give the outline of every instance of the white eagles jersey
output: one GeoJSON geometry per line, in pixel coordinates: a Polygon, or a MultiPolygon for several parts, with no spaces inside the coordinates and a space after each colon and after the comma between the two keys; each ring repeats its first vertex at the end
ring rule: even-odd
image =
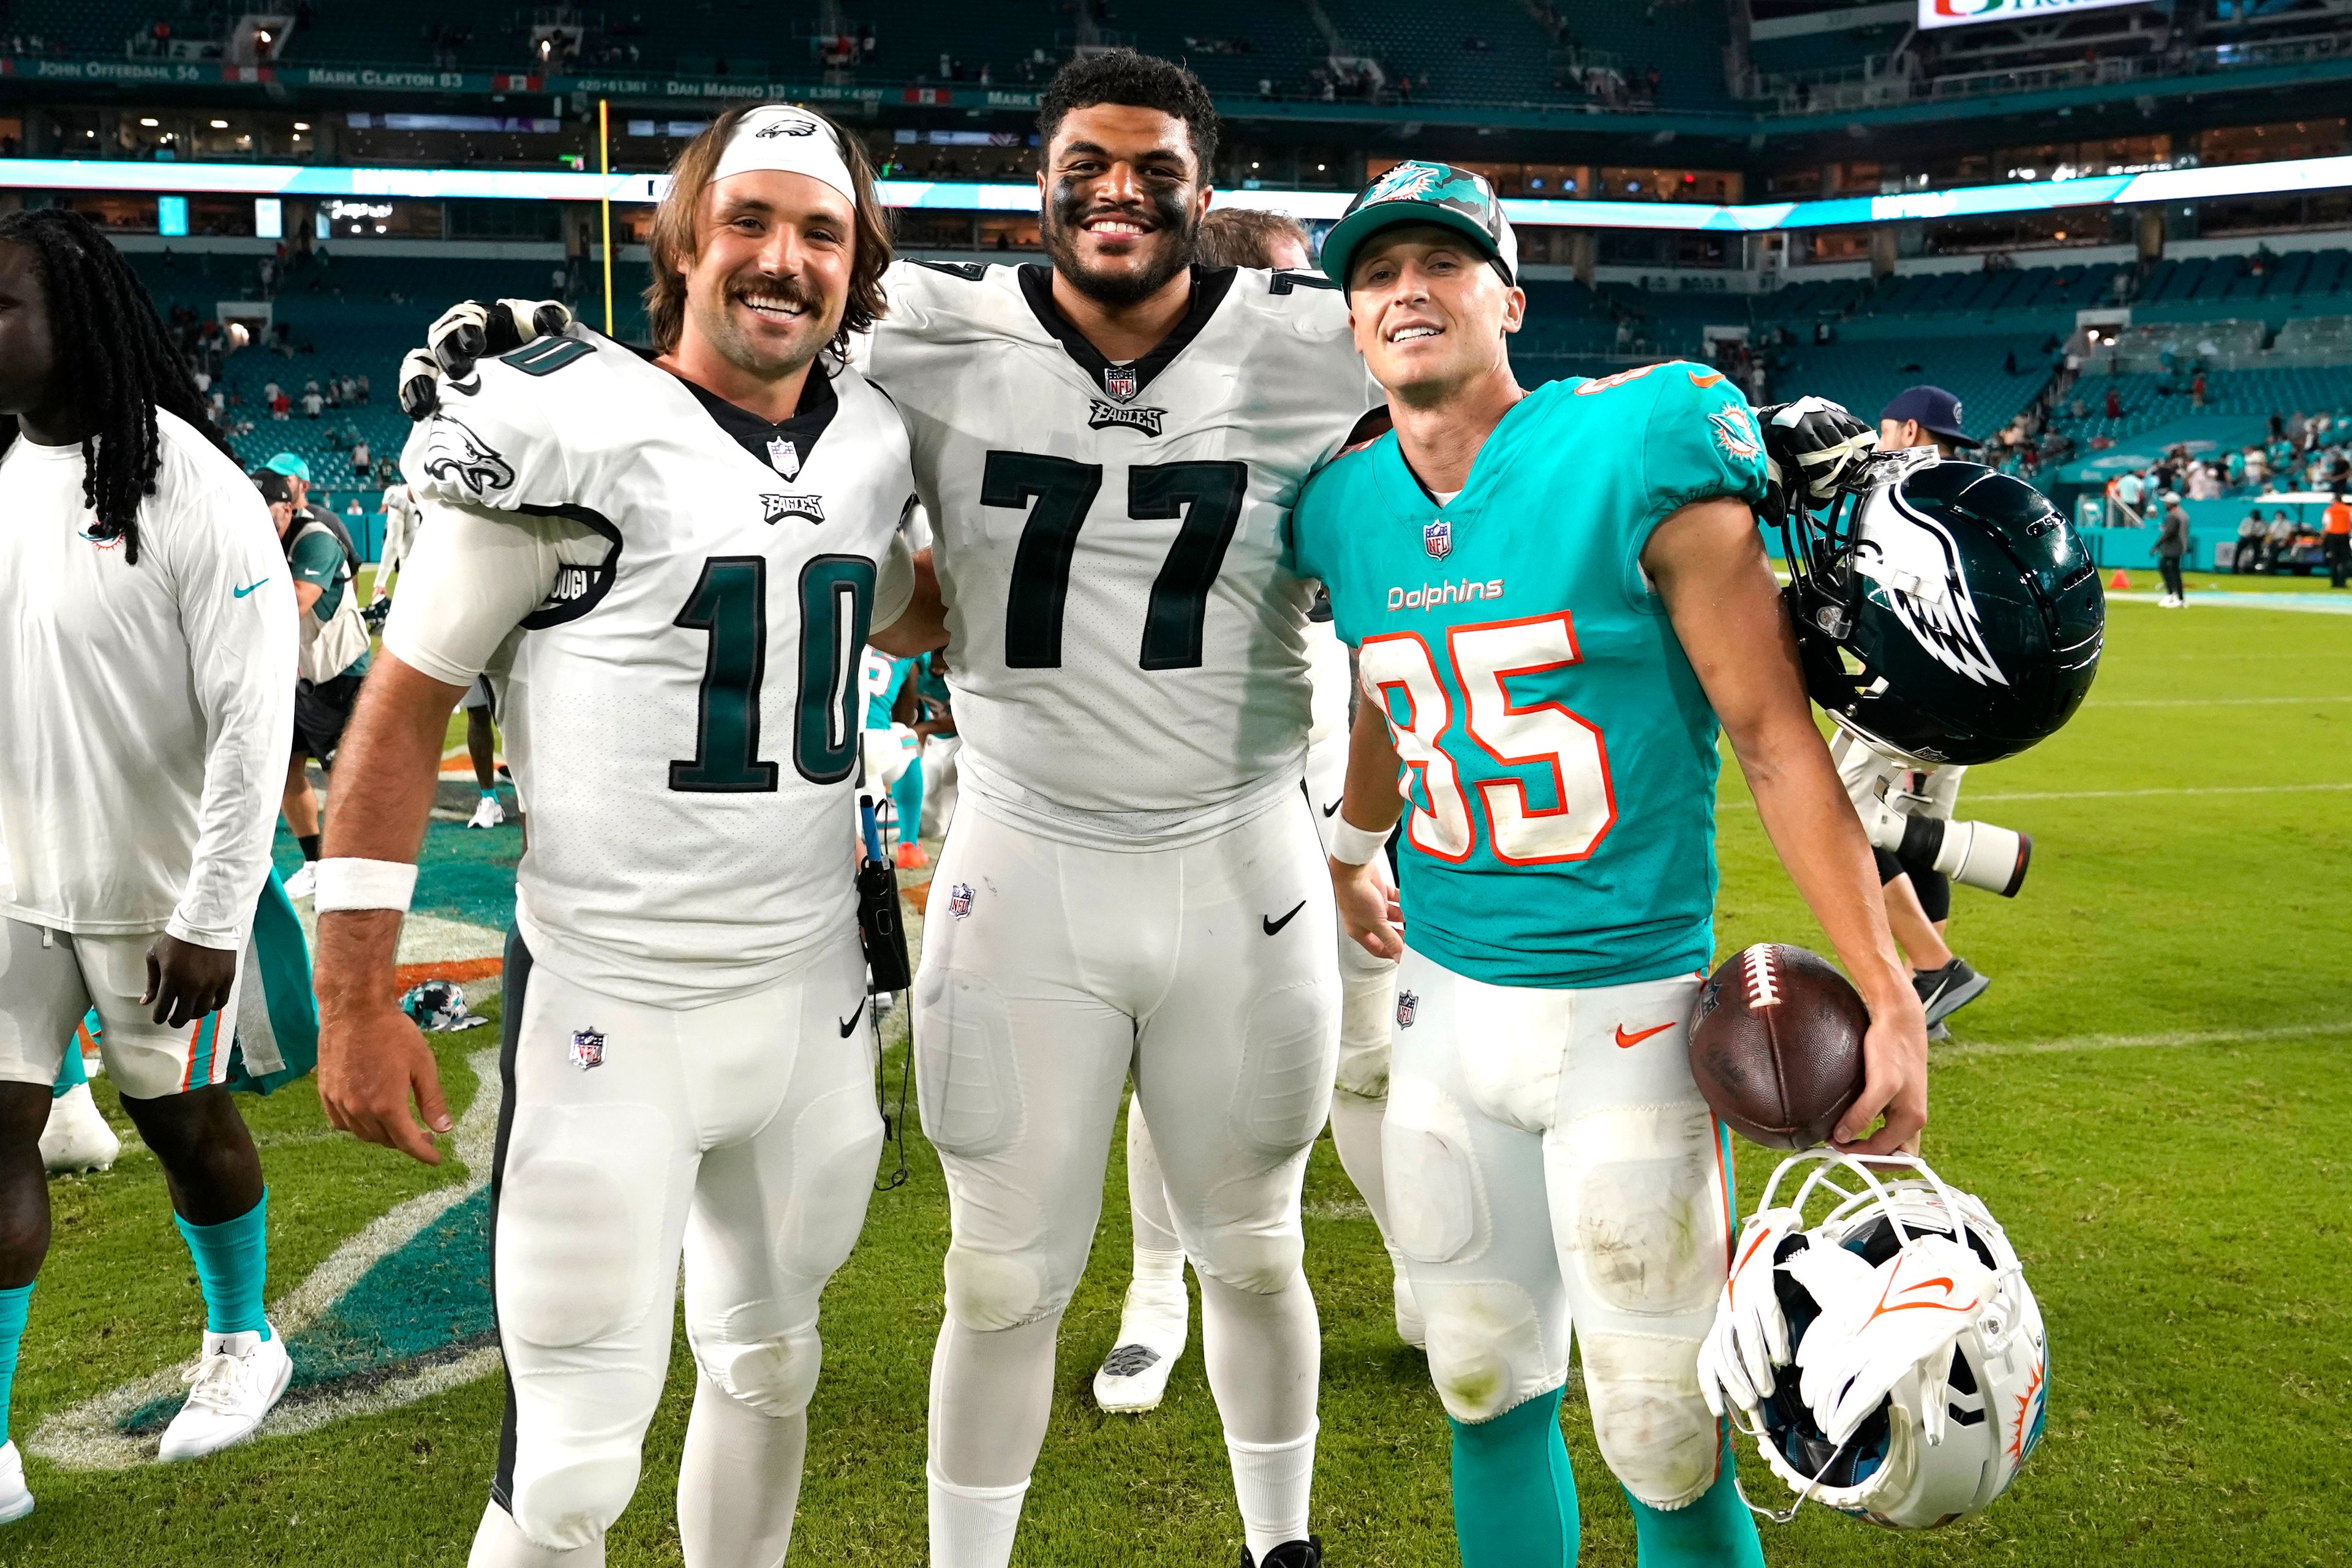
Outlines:
{"type": "MultiPolygon", "coordinates": [[[[913,496],[905,430],[891,403],[853,370],[813,378],[798,416],[776,426],[719,399],[600,335],[578,328],[478,365],[477,379],[444,384],[441,411],[410,436],[402,464],[423,501],[569,520],[610,542],[599,563],[551,566],[551,589],[495,662],[507,666],[499,708],[519,789],[530,805],[528,847],[518,872],[518,923],[537,958],[580,984],[656,1005],[721,999],[765,985],[855,926],[853,797],[863,718],[858,671],[883,559],[913,496]]],[[[405,594],[387,634],[403,630],[405,594]]]]}
{"type": "Polygon", "coordinates": [[[1313,591],[1282,563],[1282,524],[1306,478],[1380,398],[1350,342],[1343,298],[1318,274],[1197,268],[1192,310],[1160,346],[1127,365],[1108,363],[1052,305],[1049,268],[900,263],[887,276],[889,309],[864,348],[866,368],[907,415],[919,492],[935,527],[934,562],[948,610],[948,662],[967,781],[976,799],[1045,834],[1126,848],[1175,843],[1244,816],[1297,781],[1310,723],[1305,617],[1313,591]]]}

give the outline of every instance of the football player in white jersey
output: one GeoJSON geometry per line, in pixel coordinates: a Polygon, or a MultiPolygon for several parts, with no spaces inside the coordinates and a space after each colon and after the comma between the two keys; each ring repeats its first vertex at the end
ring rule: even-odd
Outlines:
{"type": "Polygon", "coordinates": [[[403,461],[427,514],[359,714],[320,883],[322,1098],[334,1124],[432,1163],[449,1122],[427,1047],[394,1003],[393,957],[451,706],[485,668],[500,685],[514,770],[532,811],[506,971],[503,1104],[493,1184],[493,1279],[509,1390],[496,1479],[472,1551],[472,1568],[581,1568],[604,1562],[604,1533],[629,1500],[667,1363],[680,1248],[698,1381],[677,1495],[684,1560],[694,1568],[772,1568],[786,1553],[819,1361],[818,1296],[860,1230],[879,1146],[853,880],[861,644],[908,605],[915,571],[897,531],[913,496],[905,429],[888,400],[842,362],[845,337],[880,312],[887,234],[862,151],[823,117],[772,104],[725,113],[682,154],[655,223],[652,361],[576,326],[447,381],[403,461]]]}
{"type": "Polygon", "coordinates": [[[868,372],[907,411],[919,493],[931,518],[961,757],[961,799],[938,868],[914,1004],[923,1122],[947,1169],[953,1215],[945,1321],[933,1365],[929,1451],[931,1562],[939,1568],[1004,1568],[1051,1403],[1055,1331],[1088,1254],[1126,1079],[1147,1110],[1176,1233],[1202,1283],[1207,1372],[1223,1422],[1249,1562],[1309,1568],[1320,1559],[1307,1529],[1320,1352],[1314,1302],[1301,1267],[1300,1187],[1307,1152],[1328,1115],[1340,1006],[1333,910],[1316,879],[1322,850],[1301,784],[1310,719],[1306,585],[1281,564],[1280,524],[1307,474],[1377,401],[1349,345],[1341,300],[1314,275],[1194,267],[1218,125],[1204,89],[1181,67],[1119,49],[1072,61],[1043,95],[1043,232],[1052,266],[906,268],[867,349],[868,372]]]}
{"type": "Polygon", "coordinates": [[[129,267],[85,217],[55,208],[0,215],[0,731],[11,739],[0,783],[0,1522],[33,1509],[5,1421],[9,1391],[36,1273],[49,1243],[49,1207],[38,1144],[64,1055],[90,1008],[101,1018],[103,1062],[144,1142],[157,1156],[206,1302],[206,1331],[189,1399],[162,1437],[163,1458],[194,1458],[247,1436],[287,1387],[292,1363],[264,1316],[267,1197],[259,1158],[226,1089],[239,1003],[260,990],[250,943],[292,731],[297,632],[292,581],[265,505],[226,449],[129,267]]]}
{"type": "MultiPolygon", "coordinates": [[[[1117,1340],[1093,1380],[1093,1395],[1106,1412],[1139,1413],[1158,1406],[1173,1364],[1188,1340],[1189,1309],[1182,1283],[1184,1256],[1171,1222],[1148,1124],[1139,1106],[1129,1106],[1126,1145],[1134,1266],[1117,1340]]],[[[1391,1258],[1392,1296],[1400,1336],[1418,1346],[1423,1337],[1420,1316],[1388,1227],[1381,1146],[1396,966],[1342,936],[1339,945],[1342,1001],[1338,1069],[1331,1110],[1332,1135],[1344,1167],[1364,1197],[1391,1258]]],[[[1314,699],[1306,783],[1327,849],[1345,776],[1349,722],[1354,708],[1351,655],[1332,629],[1328,604],[1318,600],[1307,628],[1314,699]]],[[[1297,221],[1279,213],[1224,207],[1207,214],[1200,227],[1198,255],[1202,264],[1303,272],[1315,266],[1307,235],[1297,221]]]]}

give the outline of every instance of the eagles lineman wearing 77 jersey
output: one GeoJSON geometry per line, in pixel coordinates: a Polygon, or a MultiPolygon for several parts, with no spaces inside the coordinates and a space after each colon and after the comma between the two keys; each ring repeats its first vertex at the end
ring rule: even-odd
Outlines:
{"type": "Polygon", "coordinates": [[[435,1131],[449,1130],[428,1050],[392,1005],[391,963],[448,710],[486,665],[502,680],[514,772],[533,809],[506,972],[505,1099],[493,1180],[494,1286],[509,1389],[497,1474],[471,1559],[474,1568],[593,1565],[638,1479],[640,1442],[665,1380],[681,1243],[688,1327],[699,1373],[678,1491],[680,1540],[692,1568],[774,1568],[788,1542],[818,1363],[817,1298],[860,1230],[882,1131],[871,1089],[853,881],[861,645],[908,605],[914,569],[896,531],[913,493],[904,427],[886,397],[838,361],[846,335],[878,314],[887,237],[857,144],[804,110],[770,105],[727,114],[684,153],[655,226],[654,362],[584,331],[543,338],[442,388],[441,412],[413,434],[403,465],[430,511],[347,747],[356,757],[320,876],[322,1096],[336,1124],[430,1162],[438,1157],[406,1110],[411,1087],[435,1131]]]}
{"type": "Polygon", "coordinates": [[[1148,1112],[1178,1235],[1202,1281],[1207,1370],[1223,1422],[1250,1562],[1310,1568],[1320,1553],[1307,1531],[1319,1358],[1316,1310],[1301,1266],[1299,1194],[1306,1153],[1329,1110],[1339,997],[1333,918],[1316,826],[1300,787],[1309,725],[1306,584],[1282,563],[1281,523],[1304,479],[1373,402],[1335,294],[1298,275],[1191,267],[1217,126],[1205,92],[1181,67],[1119,50],[1071,63],[1044,94],[1045,268],[907,269],[864,363],[906,413],[944,601],[964,792],[940,861],[914,1005],[923,1123],[946,1165],[953,1214],[945,1322],[933,1364],[929,1450],[932,1563],[939,1568],[1004,1568],[1050,1405],[1055,1331],[1088,1253],[1125,1078],[1148,1112]]]}

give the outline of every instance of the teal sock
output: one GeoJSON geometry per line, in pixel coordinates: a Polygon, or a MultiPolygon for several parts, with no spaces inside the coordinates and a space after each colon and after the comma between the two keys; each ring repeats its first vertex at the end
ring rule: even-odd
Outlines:
{"type": "Polygon", "coordinates": [[[1726,1433],[1718,1478],[1710,1489],[1685,1508],[1664,1512],[1628,1496],[1635,1521],[1638,1568],[1764,1568],[1764,1559],[1754,1519],[1736,1489],[1733,1446],[1726,1433]]]}
{"type": "MultiPolygon", "coordinates": [[[[59,1071],[53,1084],[53,1098],[61,1098],[74,1088],[86,1084],[88,1080],[82,1047],[82,1028],[77,1028],[68,1038],[59,1071]]],[[[96,1017],[94,1012],[84,1021],[87,1026],[96,1028],[96,1017]]]]}
{"type": "Polygon", "coordinates": [[[1579,1553],[1580,1521],[1574,1481],[1558,1421],[1562,1391],[1556,1389],[1528,1401],[1491,1421],[1473,1425],[1453,1422],[1452,1473],[1456,1534],[1462,1568],[1572,1568],[1579,1553]]]}
{"type": "Polygon", "coordinates": [[[214,1226],[196,1226],[175,1215],[174,1219],[191,1251],[206,1306],[207,1331],[222,1334],[257,1331],[268,1338],[263,1299],[267,1270],[266,1226],[268,1191],[246,1215],[214,1226]]]}
{"type": "Polygon", "coordinates": [[[897,812],[898,844],[914,843],[919,838],[924,790],[923,769],[918,758],[908,765],[890,792],[897,812]]]}
{"type": "Polygon", "coordinates": [[[0,1290],[0,1443],[7,1442],[9,1403],[21,1337],[27,1320],[29,1301],[35,1286],[29,1283],[23,1287],[0,1290]]]}

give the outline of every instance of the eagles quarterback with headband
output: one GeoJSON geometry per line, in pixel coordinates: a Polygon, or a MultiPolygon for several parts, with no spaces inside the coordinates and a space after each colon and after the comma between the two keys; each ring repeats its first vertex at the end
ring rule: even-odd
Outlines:
{"type": "Polygon", "coordinates": [[[1717,726],[1729,737],[1777,851],[1871,1008],[1865,1089],[1838,1131],[1874,1153],[1909,1146],[1926,1121],[1926,1049],[1921,1005],[1887,931],[1872,857],[1813,721],[1791,634],[1750,510],[1768,497],[1767,437],[1732,384],[1706,367],[1677,362],[1520,389],[1505,347],[1524,312],[1513,233],[1483,178],[1443,164],[1404,163],[1366,187],[1325,240],[1325,268],[1347,289],[1355,341],[1387,393],[1394,430],[1350,449],[1311,479],[1291,519],[1297,571],[1326,584],[1341,637],[1358,648],[1362,700],[1330,866],[1343,923],[1373,952],[1402,958],[1385,1137],[1391,1217],[1425,1321],[1431,1373],[1453,1424],[1455,1529],[1465,1568],[1531,1568],[1576,1561],[1579,1514],[1558,1417],[1573,1326],[1600,1450],[1632,1500],[1643,1568],[1761,1564],[1761,1552],[1696,1370],[1727,1270],[1732,1192],[1727,1144],[1692,1079],[1685,1027],[1712,950],[1717,726]],[[1403,815],[1402,937],[1378,851],[1403,815]]]}
{"type": "Polygon", "coordinates": [[[443,384],[437,413],[413,432],[403,463],[426,514],[346,749],[352,759],[320,874],[322,1098],[334,1124],[433,1163],[431,1134],[450,1130],[429,1049],[394,1004],[394,957],[449,710],[486,668],[501,688],[515,774],[532,808],[507,960],[502,1106],[492,1187],[493,1284],[509,1391],[494,1483],[471,1554],[473,1568],[593,1565],[639,1478],[640,1445],[667,1372],[680,1248],[697,1384],[677,1496],[684,1560],[694,1568],[772,1568],[786,1553],[819,1363],[818,1297],[860,1231],[882,1134],[866,1036],[853,1027],[866,998],[853,887],[861,645],[901,618],[916,579],[898,531],[914,493],[905,427],[887,399],[842,360],[846,336],[880,314],[889,241],[862,149],[821,116],[773,104],[728,111],[683,153],[654,223],[651,359],[575,326],[443,384]]]}

